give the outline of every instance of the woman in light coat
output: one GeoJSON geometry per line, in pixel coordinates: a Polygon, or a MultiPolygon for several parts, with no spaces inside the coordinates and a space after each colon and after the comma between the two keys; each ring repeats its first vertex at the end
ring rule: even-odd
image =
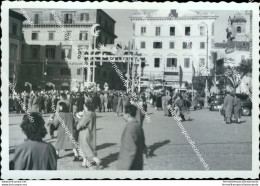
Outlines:
{"type": "MultiPolygon", "coordinates": [[[[97,156],[96,147],[96,115],[94,111],[94,107],[92,102],[88,102],[84,104],[84,110],[82,114],[82,116],[79,120],[76,129],[80,131],[79,132],[78,140],[80,149],[86,158],[91,159],[96,163],[98,169],[100,165],[101,161],[97,156]]],[[[83,158],[83,161],[82,166],[86,167],[87,163],[83,158]]]]}

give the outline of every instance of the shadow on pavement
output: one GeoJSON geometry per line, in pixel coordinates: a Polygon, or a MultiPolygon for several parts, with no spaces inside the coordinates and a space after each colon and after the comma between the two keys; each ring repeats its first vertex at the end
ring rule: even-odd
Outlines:
{"type": "Polygon", "coordinates": [[[159,142],[155,143],[152,145],[151,145],[148,147],[149,151],[149,156],[151,157],[156,156],[154,153],[154,151],[163,146],[171,142],[169,141],[171,140],[166,140],[159,142]]]}
{"type": "Polygon", "coordinates": [[[103,143],[105,144],[98,145],[96,148],[96,150],[100,150],[108,147],[116,145],[116,143],[103,143]]]}
{"type": "Polygon", "coordinates": [[[113,153],[101,159],[102,163],[101,161],[101,164],[103,167],[104,168],[110,167],[108,165],[113,162],[116,161],[117,161],[119,154],[119,152],[115,153],[113,153]]]}

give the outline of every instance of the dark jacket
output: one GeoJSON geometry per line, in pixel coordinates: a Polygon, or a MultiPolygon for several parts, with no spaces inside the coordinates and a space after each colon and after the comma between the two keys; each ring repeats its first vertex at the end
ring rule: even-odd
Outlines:
{"type": "Polygon", "coordinates": [[[126,124],[125,128],[122,135],[121,142],[120,152],[117,164],[117,169],[120,170],[142,170],[143,168],[143,151],[145,146],[144,143],[144,135],[143,130],[141,126],[138,122],[139,121],[135,120],[126,124]]]}

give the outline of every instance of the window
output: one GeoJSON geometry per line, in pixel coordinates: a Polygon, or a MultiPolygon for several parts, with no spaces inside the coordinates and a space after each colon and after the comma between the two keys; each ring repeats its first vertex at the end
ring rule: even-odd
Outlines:
{"type": "Polygon", "coordinates": [[[199,65],[201,68],[205,67],[205,58],[200,58],[199,61],[199,65]]]}
{"type": "Polygon", "coordinates": [[[33,32],[32,35],[31,39],[34,40],[38,40],[38,32],[33,32]]]}
{"type": "Polygon", "coordinates": [[[45,57],[51,59],[55,59],[55,47],[50,47],[46,46],[46,50],[45,57]]]}
{"type": "Polygon", "coordinates": [[[141,35],[145,35],[146,33],[146,27],[141,27],[141,35]]]}
{"type": "Polygon", "coordinates": [[[17,35],[18,35],[18,25],[14,23],[12,25],[12,34],[17,35]]]}
{"type": "Polygon", "coordinates": [[[190,36],[190,27],[185,27],[185,34],[186,36],[190,36]]]}
{"type": "Polygon", "coordinates": [[[140,44],[140,48],[144,49],[146,46],[145,47],[146,43],[145,42],[141,42],[140,44]]]}
{"type": "Polygon", "coordinates": [[[176,69],[177,65],[177,58],[167,58],[167,67],[175,67],[176,69]]]}
{"type": "Polygon", "coordinates": [[[170,27],[170,36],[174,36],[175,34],[175,27],[170,27]]]}
{"type": "Polygon", "coordinates": [[[160,36],[160,29],[161,31],[160,27],[156,27],[155,34],[156,36],[160,36]]]}
{"type": "Polygon", "coordinates": [[[153,42],[153,48],[160,49],[162,48],[162,42],[153,42]]]}
{"type": "Polygon", "coordinates": [[[241,27],[239,25],[237,28],[237,33],[241,33],[241,27]]]}
{"type": "Polygon", "coordinates": [[[174,49],[174,42],[170,42],[169,44],[169,48],[172,49],[174,49]]]}
{"type": "Polygon", "coordinates": [[[154,61],[154,67],[159,68],[160,66],[160,58],[155,58],[154,61]]]}
{"type": "Polygon", "coordinates": [[[52,13],[49,14],[49,19],[50,21],[54,21],[54,17],[52,13]]]}
{"type": "Polygon", "coordinates": [[[189,68],[190,66],[190,59],[188,58],[184,58],[184,68],[189,68]]]}
{"type": "Polygon", "coordinates": [[[39,24],[39,14],[34,14],[34,24],[39,24]]]}
{"type": "Polygon", "coordinates": [[[68,13],[64,14],[64,24],[72,24],[72,14],[71,13],[68,13]]]}
{"type": "Polygon", "coordinates": [[[38,47],[34,46],[32,46],[31,49],[31,59],[38,59],[39,54],[39,50],[38,47]]]}
{"type": "Polygon", "coordinates": [[[71,32],[68,32],[68,30],[65,34],[65,40],[68,40],[66,41],[70,40],[71,36],[71,32]]]}
{"type": "Polygon", "coordinates": [[[183,42],[183,49],[191,49],[192,47],[192,42],[183,42]]]}
{"type": "Polygon", "coordinates": [[[79,36],[79,40],[88,40],[88,33],[86,32],[80,32],[79,36]]]}
{"type": "Polygon", "coordinates": [[[87,13],[81,13],[80,16],[80,21],[89,21],[89,14],[87,13]]]}
{"type": "Polygon", "coordinates": [[[70,75],[70,69],[66,68],[61,68],[61,75],[70,75]]]}
{"type": "Polygon", "coordinates": [[[204,36],[205,34],[205,27],[204,26],[200,26],[200,36],[204,36]]]}
{"type": "Polygon", "coordinates": [[[77,75],[81,75],[81,68],[78,68],[77,71],[77,75]]]}
{"type": "Polygon", "coordinates": [[[200,49],[205,49],[205,42],[200,42],[200,49]]]}
{"type": "Polygon", "coordinates": [[[10,44],[10,54],[9,55],[11,56],[8,56],[12,59],[17,59],[17,45],[15,44],[10,44]]]}
{"type": "Polygon", "coordinates": [[[54,32],[49,32],[49,40],[54,40],[54,32]]]}
{"type": "Polygon", "coordinates": [[[62,48],[61,54],[61,58],[64,59],[71,59],[71,48],[67,47],[69,48],[65,47],[67,48],[62,48]]]}

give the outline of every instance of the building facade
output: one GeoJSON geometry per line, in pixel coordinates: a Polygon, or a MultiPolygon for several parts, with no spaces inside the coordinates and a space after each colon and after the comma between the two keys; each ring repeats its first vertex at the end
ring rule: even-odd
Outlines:
{"type": "Polygon", "coordinates": [[[23,38],[22,29],[23,22],[26,18],[23,15],[16,12],[12,10],[9,10],[9,82],[12,83],[13,83],[14,87],[17,83],[18,78],[19,79],[21,60],[21,50],[23,42],[23,38]]]}
{"type": "MultiPolygon", "coordinates": [[[[236,12],[233,18],[229,17],[227,21],[227,37],[228,41],[220,43],[216,42],[213,50],[217,55],[217,60],[223,60],[224,66],[238,66],[242,62],[248,60],[252,60],[252,25],[250,21],[252,18],[252,12],[247,12],[246,11],[244,15],[240,12],[236,12]],[[247,20],[246,16],[249,16],[247,20]]],[[[242,92],[247,93],[252,87],[252,78],[249,76],[243,76],[242,82],[236,90],[238,94],[242,92]]],[[[232,91],[232,87],[226,87],[228,91],[232,91]]]]}
{"type": "MultiPolygon", "coordinates": [[[[22,48],[22,63],[21,67],[22,71],[22,83],[27,82],[31,83],[34,89],[46,89],[55,87],[55,89],[61,89],[72,90],[82,86],[86,83],[88,75],[87,74],[88,72],[79,56],[83,55],[82,50],[90,48],[93,49],[101,43],[105,45],[114,43],[114,39],[117,37],[114,33],[115,27],[115,21],[102,10],[98,9],[79,9],[75,10],[71,9],[25,9],[26,12],[31,19],[34,25],[32,28],[28,21],[24,21],[23,30],[25,42],[22,48]],[[98,30],[100,30],[99,34],[96,38],[91,30],[95,24],[99,24],[98,30]],[[63,24],[63,30],[61,27],[63,24]]],[[[112,84],[107,76],[103,75],[104,71],[108,74],[114,69],[108,67],[109,64],[105,64],[101,66],[96,64],[95,74],[91,68],[92,79],[94,78],[98,80],[98,83],[102,84],[105,82],[112,84]],[[99,78],[100,76],[105,78],[99,78]]]]}
{"type": "Polygon", "coordinates": [[[198,74],[200,70],[199,63],[201,62],[210,65],[211,62],[209,57],[211,48],[214,46],[214,21],[218,18],[213,14],[204,14],[191,11],[179,12],[175,10],[162,10],[147,14],[141,15],[139,14],[131,16],[130,18],[133,24],[133,37],[135,41],[135,46],[145,58],[146,64],[144,70],[144,77],[152,79],[158,79],[165,80],[168,85],[178,84],[181,75],[183,81],[191,83],[193,75],[198,74]],[[146,16],[146,21],[142,18],[146,16]]]}

